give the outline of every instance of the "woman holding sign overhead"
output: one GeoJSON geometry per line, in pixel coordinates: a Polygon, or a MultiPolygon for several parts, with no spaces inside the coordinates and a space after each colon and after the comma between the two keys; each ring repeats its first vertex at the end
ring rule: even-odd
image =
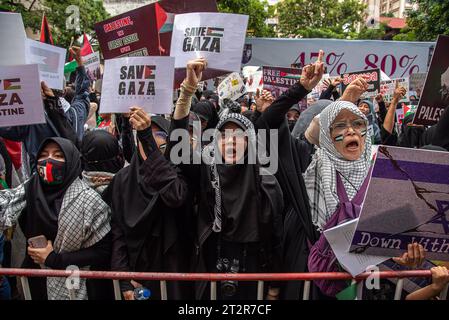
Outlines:
{"type": "MultiPolygon", "coordinates": [[[[111,262],[112,270],[117,271],[150,272],[187,272],[189,264],[188,259],[191,252],[190,246],[191,242],[186,235],[189,231],[189,223],[180,207],[185,203],[187,192],[187,185],[183,177],[172,163],[164,156],[166,145],[169,122],[160,116],[150,117],[141,107],[132,107],[129,122],[137,131],[137,143],[138,147],[129,165],[118,172],[104,193],[103,198],[111,205],[113,245],[111,262]]],[[[144,286],[151,291],[151,299],[161,299],[161,293],[158,281],[120,281],[120,285],[123,296],[126,300],[134,300],[133,290],[137,287],[144,286]]],[[[172,281],[167,284],[168,299],[185,299],[191,296],[189,292],[189,283],[172,281]]]]}

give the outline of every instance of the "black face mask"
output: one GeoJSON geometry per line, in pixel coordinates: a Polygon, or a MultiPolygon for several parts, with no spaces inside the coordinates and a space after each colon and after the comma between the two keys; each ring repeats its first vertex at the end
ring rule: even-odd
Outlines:
{"type": "Polygon", "coordinates": [[[289,131],[290,130],[292,132],[297,121],[298,120],[288,120],[289,131]]]}

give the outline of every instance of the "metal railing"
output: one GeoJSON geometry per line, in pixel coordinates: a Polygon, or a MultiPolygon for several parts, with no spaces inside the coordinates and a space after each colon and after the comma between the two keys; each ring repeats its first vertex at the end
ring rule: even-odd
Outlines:
{"type": "MultiPolygon", "coordinates": [[[[217,300],[217,282],[226,280],[245,281],[255,281],[258,283],[257,290],[257,300],[263,300],[264,286],[265,282],[270,281],[304,281],[303,300],[309,300],[311,284],[312,280],[352,280],[353,283],[357,283],[357,299],[362,300],[363,280],[374,276],[380,279],[398,279],[396,286],[394,300],[400,300],[404,282],[404,278],[431,278],[431,270],[392,271],[368,272],[353,277],[348,273],[339,272],[333,273],[240,273],[236,274],[226,273],[159,273],[99,271],[84,271],[80,270],[75,272],[77,277],[87,279],[109,279],[113,281],[115,298],[117,301],[122,299],[119,283],[119,280],[133,280],[160,281],[161,300],[167,300],[167,281],[205,281],[210,282],[210,296],[211,300],[217,300]]],[[[20,277],[25,299],[31,301],[31,296],[28,281],[28,277],[61,277],[66,278],[75,274],[73,270],[26,269],[25,269],[0,268],[0,275],[20,277]]],[[[439,297],[442,299],[446,299],[448,288],[447,285],[439,297]]],[[[69,290],[69,296],[74,299],[74,291],[69,290]]]]}

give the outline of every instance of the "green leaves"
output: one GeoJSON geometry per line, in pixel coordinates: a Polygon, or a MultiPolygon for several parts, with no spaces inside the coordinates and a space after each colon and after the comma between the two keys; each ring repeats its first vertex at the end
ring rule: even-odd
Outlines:
{"type": "Polygon", "coordinates": [[[286,0],[277,4],[279,16],[279,24],[278,28],[283,36],[318,37],[323,38],[342,38],[351,37],[350,33],[355,31],[358,23],[363,21],[363,13],[366,5],[360,3],[356,0],[346,0],[342,1],[324,0],[320,1],[310,0],[286,0]]]}

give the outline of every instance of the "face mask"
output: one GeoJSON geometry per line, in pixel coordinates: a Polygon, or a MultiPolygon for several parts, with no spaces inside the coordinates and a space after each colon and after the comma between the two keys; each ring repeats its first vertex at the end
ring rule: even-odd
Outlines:
{"type": "Polygon", "coordinates": [[[51,185],[57,185],[62,183],[64,178],[65,168],[65,162],[52,159],[53,158],[49,158],[38,162],[37,168],[40,176],[44,183],[51,185]]]}
{"type": "Polygon", "coordinates": [[[291,131],[293,131],[295,125],[297,121],[298,120],[288,120],[288,124],[290,132],[291,131]]]}

